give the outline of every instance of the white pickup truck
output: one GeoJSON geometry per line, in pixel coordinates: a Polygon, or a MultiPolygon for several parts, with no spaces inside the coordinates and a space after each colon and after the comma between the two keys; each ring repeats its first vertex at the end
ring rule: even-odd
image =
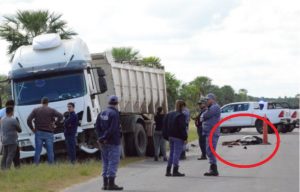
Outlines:
{"type": "MultiPolygon", "coordinates": [[[[286,103],[272,102],[264,102],[264,105],[261,109],[258,102],[239,102],[235,103],[232,103],[225,105],[221,108],[221,119],[234,114],[245,113],[249,113],[258,115],[262,116],[266,115],[267,119],[274,124],[278,131],[284,133],[288,131],[291,120],[290,111],[289,107],[286,103]]],[[[255,127],[259,133],[262,133],[263,127],[263,122],[258,119],[250,117],[238,117],[228,120],[221,124],[221,130],[223,133],[236,132],[240,131],[242,128],[255,127]]],[[[271,133],[274,131],[269,127],[267,132],[271,133]]]]}

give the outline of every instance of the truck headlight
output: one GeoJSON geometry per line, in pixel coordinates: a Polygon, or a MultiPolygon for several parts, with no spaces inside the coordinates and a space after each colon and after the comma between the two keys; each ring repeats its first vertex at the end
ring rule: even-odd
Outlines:
{"type": "Polygon", "coordinates": [[[30,140],[28,139],[24,139],[26,140],[21,140],[17,141],[19,142],[19,147],[31,146],[32,145],[30,140]]]}

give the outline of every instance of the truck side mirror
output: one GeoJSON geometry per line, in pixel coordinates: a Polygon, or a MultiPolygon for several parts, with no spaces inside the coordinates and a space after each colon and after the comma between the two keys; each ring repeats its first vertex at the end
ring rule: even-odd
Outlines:
{"type": "Polygon", "coordinates": [[[105,74],[104,70],[101,68],[97,68],[98,79],[99,83],[98,81],[100,89],[100,93],[103,93],[107,91],[107,83],[105,77],[104,79],[105,74]]]}
{"type": "Polygon", "coordinates": [[[107,83],[105,78],[103,77],[99,77],[98,81],[99,80],[100,93],[103,93],[107,91],[107,83]]]}

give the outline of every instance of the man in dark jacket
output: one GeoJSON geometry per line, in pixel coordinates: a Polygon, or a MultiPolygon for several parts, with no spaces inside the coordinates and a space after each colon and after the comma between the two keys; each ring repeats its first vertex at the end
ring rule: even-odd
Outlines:
{"type": "Polygon", "coordinates": [[[65,114],[64,127],[64,133],[67,151],[69,159],[73,165],[76,161],[76,136],[78,124],[78,119],[77,115],[74,110],[75,106],[75,104],[73,103],[68,103],[67,108],[68,108],[68,112],[65,114]]]}
{"type": "MultiPolygon", "coordinates": [[[[203,129],[203,133],[206,137],[206,151],[207,155],[209,158],[210,168],[209,172],[205,172],[204,176],[218,176],[219,174],[217,168],[217,161],[209,146],[209,136],[212,129],[220,120],[221,112],[220,107],[216,102],[216,98],[214,94],[210,93],[209,93],[206,98],[207,100],[207,104],[208,108],[203,114],[203,124],[202,122],[203,129]]],[[[215,151],[217,146],[217,145],[220,134],[220,127],[218,127],[213,136],[212,142],[214,149],[215,151]]]]}
{"type": "Polygon", "coordinates": [[[199,160],[205,160],[207,159],[206,154],[206,138],[202,131],[203,131],[202,123],[203,121],[203,115],[206,110],[206,100],[202,99],[198,101],[199,109],[199,113],[196,118],[195,120],[195,124],[197,128],[197,130],[199,141],[199,146],[202,154],[200,158],[197,159],[199,160]]]}
{"type": "Polygon", "coordinates": [[[170,176],[181,177],[186,175],[184,174],[179,172],[179,161],[184,145],[187,141],[188,135],[187,136],[186,125],[186,119],[184,113],[183,115],[184,102],[181,100],[177,100],[176,103],[176,111],[175,111],[168,113],[164,121],[164,127],[163,134],[165,139],[166,137],[169,142],[170,148],[170,154],[166,171],[166,176],[170,176]],[[173,165],[173,172],[171,175],[171,171],[173,165]]]}
{"type": "Polygon", "coordinates": [[[109,106],[103,111],[98,115],[96,123],[96,130],[98,137],[98,142],[100,146],[102,158],[102,167],[103,185],[102,190],[123,190],[123,187],[120,187],[115,184],[115,179],[120,159],[120,146],[121,140],[120,117],[118,109],[117,111],[118,100],[118,96],[113,95],[109,97],[109,106]]]}
{"type": "Polygon", "coordinates": [[[43,143],[45,142],[47,151],[48,161],[49,165],[54,163],[54,152],[53,148],[54,136],[54,123],[59,123],[63,120],[63,115],[56,111],[55,109],[48,107],[48,98],[44,97],[41,102],[42,106],[34,109],[29,116],[27,120],[27,124],[31,130],[35,133],[35,153],[34,160],[35,164],[39,164],[40,159],[40,155],[42,150],[43,143]],[[33,126],[33,119],[34,121],[34,125],[36,126],[33,126]],[[56,122],[55,121],[56,117],[57,118],[56,122]]]}

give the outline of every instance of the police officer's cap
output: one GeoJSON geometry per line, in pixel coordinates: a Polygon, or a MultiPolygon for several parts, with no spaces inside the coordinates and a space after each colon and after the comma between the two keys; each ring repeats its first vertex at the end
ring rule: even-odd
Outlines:
{"type": "Polygon", "coordinates": [[[118,104],[118,97],[114,95],[111,95],[108,100],[108,103],[114,105],[118,104]]]}

